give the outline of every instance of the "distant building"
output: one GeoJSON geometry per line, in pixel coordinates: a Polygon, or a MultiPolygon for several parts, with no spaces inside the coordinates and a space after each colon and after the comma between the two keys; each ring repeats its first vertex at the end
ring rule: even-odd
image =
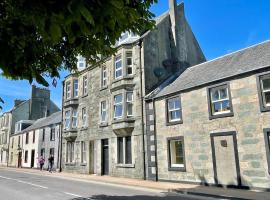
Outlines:
{"type": "Polygon", "coordinates": [[[7,166],[8,154],[8,145],[10,132],[11,120],[11,112],[4,112],[0,117],[0,166],[3,165],[7,166]]]}
{"type": "MultiPolygon", "coordinates": [[[[54,113],[61,110],[56,106],[54,102],[50,100],[50,91],[47,89],[35,87],[33,84],[31,94],[31,98],[28,100],[14,100],[14,106],[9,112],[9,126],[5,128],[8,134],[8,138],[15,134],[16,134],[22,131],[33,124],[37,119],[43,118],[49,116],[54,113]]],[[[9,166],[21,166],[21,154],[17,151],[9,151],[8,154],[9,166]]],[[[5,145],[9,147],[14,146],[14,142],[17,142],[12,140],[8,139],[5,145]]],[[[16,148],[20,150],[20,146],[17,145],[21,143],[18,141],[16,148]]]]}
{"type": "MultiPolygon", "coordinates": [[[[144,178],[147,172],[145,164],[144,137],[144,96],[170,77],[171,82],[182,72],[187,68],[191,66],[205,61],[205,58],[195,37],[192,32],[185,17],[183,4],[176,6],[176,1],[170,1],[170,10],[157,18],[156,19],[156,28],[146,32],[141,36],[130,33],[123,33],[121,38],[115,46],[117,50],[115,55],[102,59],[97,65],[89,66],[77,73],[71,74],[65,78],[63,86],[64,93],[63,100],[63,131],[62,154],[63,170],[66,172],[71,172],[139,178],[144,178]]],[[[80,59],[78,65],[84,65],[80,59]]]]}
{"type": "Polygon", "coordinates": [[[270,188],[270,70],[270,40],[262,43],[203,63],[189,68],[170,84],[153,92],[146,101],[146,121],[148,156],[149,175],[148,179],[164,181],[183,182],[202,184],[212,184],[229,186],[270,188]]]}
{"type": "Polygon", "coordinates": [[[47,117],[36,120],[32,125],[25,129],[12,135],[10,139],[11,141],[10,152],[13,156],[13,160],[16,153],[20,155],[21,159],[10,162],[10,167],[13,163],[13,166],[31,168],[35,168],[39,167],[38,160],[41,156],[45,159],[44,169],[48,169],[48,159],[50,155],[54,155],[54,169],[60,168],[60,156],[61,150],[60,152],[61,132],[61,120],[62,115],[61,110],[47,117]],[[16,163],[19,162],[19,164],[16,163]]]}

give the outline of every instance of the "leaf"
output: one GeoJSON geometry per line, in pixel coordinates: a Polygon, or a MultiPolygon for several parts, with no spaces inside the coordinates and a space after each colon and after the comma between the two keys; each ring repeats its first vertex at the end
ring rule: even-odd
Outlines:
{"type": "Polygon", "coordinates": [[[123,2],[119,0],[111,0],[110,3],[115,7],[119,9],[122,9],[123,7],[123,2]]]}
{"type": "Polygon", "coordinates": [[[0,102],[3,103],[4,103],[4,101],[0,96],[0,102]]]}
{"type": "Polygon", "coordinates": [[[52,38],[52,40],[54,43],[58,43],[57,42],[61,37],[62,32],[60,26],[57,26],[59,25],[55,23],[51,23],[49,31],[52,38]]]}
{"type": "Polygon", "coordinates": [[[85,18],[87,22],[93,25],[95,24],[93,17],[89,11],[85,6],[81,6],[80,8],[80,12],[84,18],[85,18]]]}

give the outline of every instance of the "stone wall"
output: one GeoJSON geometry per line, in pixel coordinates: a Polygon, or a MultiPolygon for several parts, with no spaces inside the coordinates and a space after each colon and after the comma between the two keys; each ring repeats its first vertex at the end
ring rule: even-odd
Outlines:
{"type": "Polygon", "coordinates": [[[166,126],[166,116],[165,107],[166,99],[160,99],[155,102],[156,114],[157,155],[158,169],[158,176],[159,180],[164,180],[214,183],[213,165],[212,154],[210,139],[210,134],[222,132],[235,131],[237,137],[240,173],[242,184],[243,186],[270,188],[270,178],[268,171],[266,152],[263,130],[265,128],[270,128],[269,120],[270,116],[270,112],[261,112],[259,103],[257,86],[256,75],[253,75],[229,81],[231,91],[234,116],[209,120],[207,90],[205,87],[190,91],[185,92],[181,94],[183,124],[166,126]],[[186,171],[184,172],[168,171],[167,138],[174,136],[184,136],[186,171]]]}

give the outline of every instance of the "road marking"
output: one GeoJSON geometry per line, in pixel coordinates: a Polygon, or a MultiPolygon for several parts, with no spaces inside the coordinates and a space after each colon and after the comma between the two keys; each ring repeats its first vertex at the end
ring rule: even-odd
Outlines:
{"type": "Polygon", "coordinates": [[[65,194],[73,196],[82,198],[82,196],[75,194],[67,192],[64,192],[65,194]]]}
{"type": "Polygon", "coordinates": [[[17,179],[10,178],[8,177],[0,176],[0,178],[6,179],[7,180],[11,180],[15,181],[19,183],[22,183],[37,187],[45,189],[48,189],[48,187],[43,186],[29,182],[27,182],[17,179]]]}

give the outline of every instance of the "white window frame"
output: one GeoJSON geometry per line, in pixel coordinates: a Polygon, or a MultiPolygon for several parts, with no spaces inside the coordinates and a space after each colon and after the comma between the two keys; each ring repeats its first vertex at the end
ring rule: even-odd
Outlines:
{"type": "Polygon", "coordinates": [[[125,56],[126,54],[126,74],[129,76],[133,75],[134,71],[133,73],[133,52],[131,51],[126,51],[125,56]],[[131,59],[131,63],[129,66],[128,63],[128,59],[131,59]],[[128,73],[128,72],[130,68],[132,73],[128,73]],[[127,54],[131,54],[131,56],[129,55],[127,54]]]}
{"type": "Polygon", "coordinates": [[[85,141],[81,141],[81,163],[86,163],[87,162],[86,159],[86,142],[85,141]]]}
{"type": "Polygon", "coordinates": [[[72,118],[71,122],[72,124],[72,128],[77,128],[78,124],[78,110],[77,109],[73,109],[72,112],[72,118]],[[75,125],[74,123],[75,120],[75,125]]]}
{"type": "Polygon", "coordinates": [[[123,102],[123,97],[124,97],[122,93],[115,95],[114,98],[114,116],[113,114],[114,118],[115,119],[119,119],[123,118],[123,112],[124,114],[123,109],[124,111],[123,102]],[[121,106],[122,112],[121,111],[121,116],[116,116],[116,108],[117,106],[121,106]],[[117,96],[121,96],[121,102],[117,102],[117,104],[115,101],[117,96]]]}
{"type": "Polygon", "coordinates": [[[71,110],[67,110],[66,112],[65,110],[65,130],[71,129],[70,128],[71,122],[70,118],[71,120],[71,110]]]}
{"type": "Polygon", "coordinates": [[[179,97],[173,97],[175,98],[171,98],[167,100],[167,108],[168,114],[167,119],[168,117],[168,122],[176,122],[181,121],[181,102],[179,97]],[[179,112],[179,118],[172,119],[171,117],[171,113],[173,112],[179,112]],[[179,108],[176,107],[176,103],[174,102],[179,101],[179,108]],[[172,101],[174,106],[172,107],[174,108],[170,108],[170,106],[169,106],[172,101]]]}
{"type": "Polygon", "coordinates": [[[88,78],[86,74],[84,77],[83,75],[83,95],[85,95],[89,92],[87,92],[88,88],[88,78]]]}
{"type": "Polygon", "coordinates": [[[72,82],[68,81],[66,83],[66,99],[70,99],[71,97],[71,83],[72,82]]]}
{"type": "Polygon", "coordinates": [[[132,140],[132,136],[126,136],[122,137],[117,137],[117,163],[120,164],[124,164],[126,165],[131,164],[133,163],[132,158],[133,160],[132,146],[133,142],[132,140]],[[130,137],[131,145],[130,149],[131,153],[131,159],[130,157],[131,163],[127,163],[127,138],[130,137]],[[119,157],[120,159],[120,154],[119,149],[120,145],[119,143],[119,139],[122,139],[122,151],[123,149],[122,156],[122,162],[120,162],[119,157]]]}
{"type": "Polygon", "coordinates": [[[261,91],[262,95],[263,104],[265,107],[269,107],[270,105],[270,101],[268,104],[266,101],[265,93],[268,92],[270,92],[270,89],[264,89],[263,82],[264,80],[269,79],[270,79],[270,75],[264,75],[266,76],[262,76],[260,80],[261,87],[261,91]]]}
{"type": "Polygon", "coordinates": [[[107,67],[105,66],[102,67],[102,71],[101,74],[102,72],[101,76],[102,78],[101,83],[102,87],[106,87],[108,83],[107,81],[108,79],[107,67]]]}
{"type": "Polygon", "coordinates": [[[126,107],[127,117],[133,117],[134,115],[134,96],[133,91],[127,91],[126,94],[126,107]],[[130,104],[132,106],[132,110],[130,111],[132,112],[130,115],[128,108],[130,104]],[[128,94],[131,94],[131,100],[129,99],[128,98],[128,94]]]}
{"type": "MultiPolygon", "coordinates": [[[[210,89],[210,102],[211,110],[211,114],[215,116],[216,115],[231,113],[231,106],[232,106],[230,101],[229,88],[227,84],[219,86],[211,88],[210,89]],[[223,111],[219,112],[214,112],[213,105],[214,107],[214,103],[220,103],[224,101],[229,101],[230,107],[230,109],[228,110],[223,111]],[[227,96],[226,98],[221,98],[221,95],[220,90],[226,88],[227,96]],[[213,100],[213,96],[212,94],[216,91],[218,90],[219,98],[218,100],[213,100]]],[[[221,108],[223,108],[222,105],[221,103],[221,108]]]]}
{"type": "Polygon", "coordinates": [[[184,144],[183,139],[170,139],[169,141],[170,161],[170,167],[173,168],[183,168],[185,167],[185,163],[184,148],[184,144]],[[182,145],[182,150],[183,164],[179,164],[173,163],[172,159],[173,157],[173,153],[175,154],[176,152],[172,145],[173,143],[177,142],[180,141],[182,145]],[[174,149],[174,151],[172,150],[174,149]]]}
{"type": "Polygon", "coordinates": [[[100,105],[100,116],[101,114],[100,119],[101,123],[106,123],[107,121],[107,101],[105,100],[101,102],[100,105]],[[103,113],[105,116],[103,120],[103,113]]]}
{"type": "Polygon", "coordinates": [[[87,118],[86,107],[83,107],[82,110],[82,127],[86,127],[87,125],[87,118]]]}
{"type": "Polygon", "coordinates": [[[120,55],[122,54],[118,55],[115,57],[114,68],[114,73],[115,71],[114,77],[115,79],[119,79],[123,77],[123,66],[122,59],[122,55],[120,55]],[[122,65],[118,68],[117,69],[117,64],[119,63],[122,65]],[[121,71],[121,75],[117,76],[117,72],[118,72],[121,71]]]}
{"type": "Polygon", "coordinates": [[[78,79],[74,79],[73,82],[73,97],[76,98],[79,96],[79,83],[78,79]]]}

